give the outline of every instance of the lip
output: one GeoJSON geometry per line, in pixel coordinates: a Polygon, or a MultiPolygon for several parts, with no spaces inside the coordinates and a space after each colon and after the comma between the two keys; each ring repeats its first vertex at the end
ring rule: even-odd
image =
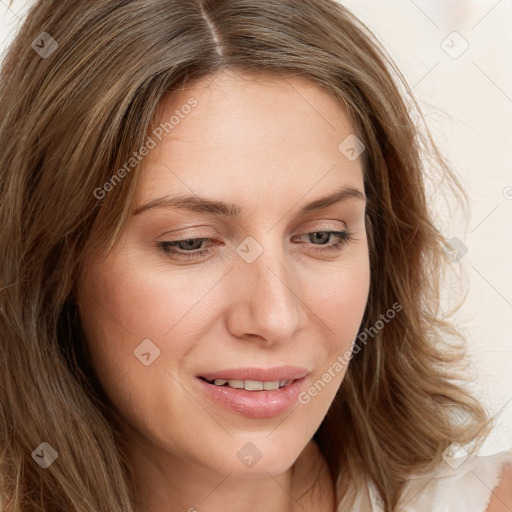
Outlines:
{"type": "Polygon", "coordinates": [[[252,368],[243,368],[226,370],[201,374],[196,379],[202,389],[213,403],[235,413],[249,418],[262,419],[276,417],[282,414],[298,402],[298,397],[303,387],[309,371],[303,368],[284,366],[270,369],[252,368]],[[244,389],[236,389],[225,386],[217,386],[207,382],[199,377],[211,380],[217,379],[236,380],[254,380],[261,381],[294,380],[287,386],[274,390],[248,391],[244,389]]]}

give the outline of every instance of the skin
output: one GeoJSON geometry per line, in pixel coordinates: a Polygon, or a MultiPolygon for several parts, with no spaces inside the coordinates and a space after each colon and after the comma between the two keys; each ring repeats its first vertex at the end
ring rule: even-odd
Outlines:
{"type": "MultiPolygon", "coordinates": [[[[95,370],[111,401],[126,421],[131,450],[129,455],[139,495],[138,510],[157,512],[172,510],[278,512],[301,510],[334,511],[334,488],[316,444],[311,439],[327,412],[346,371],[346,364],[307,405],[297,402],[282,415],[266,419],[245,417],[222,407],[203,392],[196,379],[197,373],[239,367],[301,366],[310,370],[303,389],[317,381],[356,340],[369,292],[369,261],[365,222],[365,199],[352,198],[300,217],[300,207],[347,184],[364,192],[361,157],[350,162],[337,148],[354,130],[345,114],[329,93],[303,78],[259,76],[226,71],[199,82],[162,103],[161,120],[166,120],[192,96],[199,104],[144,158],[133,211],[154,199],[171,194],[193,194],[240,205],[241,217],[233,218],[169,208],[152,208],[130,217],[115,249],[104,259],[88,255],[79,286],[80,314],[95,370]],[[216,241],[193,246],[210,250],[208,254],[189,260],[161,252],[156,242],[193,239],[210,238],[216,241]],[[150,339],[160,350],[160,356],[146,367],[133,353],[143,339],[150,339]],[[264,251],[250,264],[234,250],[250,235],[264,251]],[[338,240],[333,236],[317,241],[311,233],[349,229],[354,239],[337,249],[327,249],[338,240]],[[241,463],[236,453],[249,442],[261,453],[261,459],[250,468],[241,463]]],[[[176,250],[187,251],[186,243],[176,250]]]]}
{"type": "Polygon", "coordinates": [[[498,486],[494,488],[486,512],[509,512],[512,507],[512,465],[508,464],[502,469],[502,473],[500,477],[500,482],[498,486]]]}

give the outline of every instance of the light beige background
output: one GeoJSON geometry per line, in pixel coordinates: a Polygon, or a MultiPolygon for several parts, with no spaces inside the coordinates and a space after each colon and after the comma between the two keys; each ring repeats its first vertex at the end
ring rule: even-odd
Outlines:
{"type": "MultiPolygon", "coordinates": [[[[444,202],[432,193],[432,204],[439,217],[439,225],[447,238],[458,237],[469,250],[459,262],[451,264],[454,272],[463,269],[467,275],[468,297],[455,317],[470,342],[473,373],[472,388],[492,413],[497,415],[497,427],[481,453],[489,453],[512,448],[512,143],[512,15],[512,0],[348,0],[342,2],[364,21],[376,34],[396,61],[418,99],[436,140],[460,177],[471,200],[471,216],[465,221],[448,213],[444,202]]],[[[5,0],[0,0],[0,49],[1,53],[15,33],[33,0],[15,0],[10,11],[5,0]]],[[[450,283],[446,283],[446,302],[451,301],[450,283]]]]}

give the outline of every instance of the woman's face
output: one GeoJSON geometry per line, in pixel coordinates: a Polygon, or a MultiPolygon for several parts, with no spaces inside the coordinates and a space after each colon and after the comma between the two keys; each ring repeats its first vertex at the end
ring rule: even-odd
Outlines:
{"type": "Polygon", "coordinates": [[[118,244],[106,259],[87,257],[79,288],[81,318],[93,362],[101,383],[117,409],[137,434],[137,448],[156,459],[173,461],[175,467],[190,465],[242,477],[283,472],[292,465],[322,422],[345,374],[349,352],[357,335],[369,292],[369,265],[362,166],[349,121],[329,94],[305,79],[244,76],[226,72],[201,81],[162,104],[162,127],[147,145],[133,211],[118,244]],[[320,200],[338,195],[337,200],[320,200]]]}

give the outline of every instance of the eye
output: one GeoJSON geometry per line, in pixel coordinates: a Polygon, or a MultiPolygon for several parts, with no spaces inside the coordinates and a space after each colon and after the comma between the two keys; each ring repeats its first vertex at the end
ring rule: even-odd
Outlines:
{"type": "Polygon", "coordinates": [[[213,239],[207,238],[190,238],[192,239],[187,239],[172,241],[161,241],[156,244],[159,250],[168,255],[177,255],[181,258],[197,258],[209,252],[207,248],[200,248],[204,242],[213,239]]]}
{"type": "Polygon", "coordinates": [[[341,250],[343,245],[347,244],[353,240],[353,233],[345,229],[345,231],[319,231],[307,233],[298,236],[302,237],[306,236],[318,243],[314,243],[313,245],[318,245],[321,247],[307,247],[305,251],[316,253],[320,252],[335,251],[341,250]],[[330,244],[322,242],[328,242],[333,237],[337,240],[330,244]]]}
{"type": "MultiPolygon", "coordinates": [[[[206,242],[213,242],[212,238],[192,238],[183,240],[167,241],[160,241],[156,243],[157,248],[165,254],[182,259],[200,258],[210,252],[209,247],[202,246],[206,242]]],[[[347,244],[353,240],[353,235],[349,230],[343,231],[319,231],[311,232],[300,235],[294,235],[292,239],[307,237],[314,241],[310,246],[304,249],[308,252],[316,253],[341,250],[343,245],[347,244]],[[333,238],[336,240],[331,243],[327,243],[333,238]],[[311,245],[316,245],[320,247],[311,247],[311,245]]],[[[219,244],[211,243],[210,245],[221,245],[219,244]]]]}

